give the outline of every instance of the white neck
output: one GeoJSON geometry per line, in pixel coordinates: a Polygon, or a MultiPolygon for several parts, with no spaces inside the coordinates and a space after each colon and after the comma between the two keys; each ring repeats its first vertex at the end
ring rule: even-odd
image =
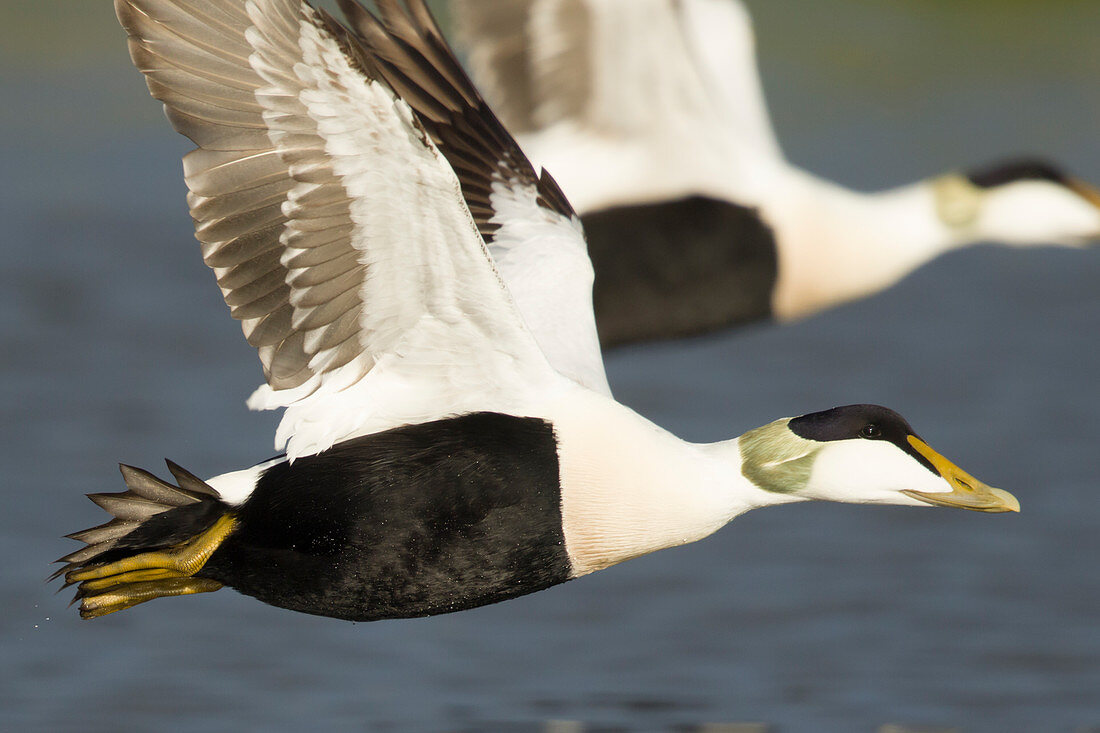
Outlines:
{"type": "Polygon", "coordinates": [[[789,181],[776,189],[784,200],[760,204],[767,221],[774,227],[779,248],[779,279],[773,299],[773,310],[780,320],[794,318],[886,288],[931,259],[963,243],[958,231],[944,223],[937,210],[936,194],[930,180],[874,194],[858,193],[792,169],[789,181]]]}
{"type": "Polygon", "coordinates": [[[577,577],[655,550],[693,542],[714,532],[736,516],[757,507],[793,499],[758,489],[740,474],[740,454],[735,440],[706,446],[685,442],[621,405],[592,393],[578,391],[557,403],[551,415],[559,445],[563,525],[567,550],[577,577]]]}

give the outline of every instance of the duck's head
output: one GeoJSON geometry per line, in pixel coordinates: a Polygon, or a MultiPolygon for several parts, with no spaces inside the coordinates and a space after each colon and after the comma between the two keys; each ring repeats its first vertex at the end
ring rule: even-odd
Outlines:
{"type": "Polygon", "coordinates": [[[1076,246],[1100,240],[1100,189],[1067,174],[1052,164],[1036,159],[1019,159],[962,174],[950,174],[934,180],[937,215],[961,240],[989,240],[1018,245],[1049,244],[1076,246]]]}
{"type": "Polygon", "coordinates": [[[930,447],[897,412],[875,405],[851,405],[791,418],[784,418],[744,434],[738,439],[743,475],[760,489],[793,499],[810,499],[857,503],[948,506],[986,512],[1019,511],[1019,503],[1010,493],[989,486],[969,475],[930,447]]]}

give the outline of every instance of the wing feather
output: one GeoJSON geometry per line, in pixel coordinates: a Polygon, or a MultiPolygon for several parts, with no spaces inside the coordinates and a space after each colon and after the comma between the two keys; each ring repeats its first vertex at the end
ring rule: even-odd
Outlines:
{"type": "Polygon", "coordinates": [[[582,215],[614,206],[702,193],[752,202],[783,158],[768,117],[755,60],[755,44],[750,17],[741,0],[452,0],[456,25],[468,49],[471,68],[494,104],[509,99],[525,100],[523,108],[504,120],[519,134],[528,153],[557,174],[582,215]]]}
{"type": "Polygon", "coordinates": [[[457,34],[468,50],[469,64],[480,86],[509,129],[518,134],[531,133],[558,122],[583,118],[594,91],[593,66],[593,43],[598,43],[588,0],[451,0],[457,34]]]}
{"type": "MultiPolygon", "coordinates": [[[[128,33],[132,57],[175,128],[199,146],[183,160],[191,210],[205,261],[212,267],[232,313],[259,354],[267,382],[249,401],[256,408],[288,407],[276,437],[292,456],[316,451],[352,435],[440,415],[479,409],[507,409],[553,373],[511,301],[462,195],[462,185],[419,115],[393,91],[389,77],[378,72],[382,55],[431,28],[437,72],[416,68],[433,80],[415,101],[434,114],[468,112],[453,102],[480,103],[423,6],[413,1],[406,25],[394,25],[398,5],[384,2],[390,23],[378,27],[378,46],[363,44],[330,17],[297,0],[115,0],[116,12],[128,33]]],[[[467,146],[482,150],[514,143],[501,127],[484,144],[473,129],[467,146]]]]}
{"type": "Polygon", "coordinates": [[[591,297],[593,274],[580,221],[557,184],[544,170],[540,176],[463,71],[422,0],[382,0],[378,5],[381,20],[377,20],[353,0],[339,0],[355,35],[388,83],[411,105],[437,148],[444,154],[458,178],[465,202],[525,321],[543,353],[558,372],[589,388],[609,395],[593,314],[591,297]]]}

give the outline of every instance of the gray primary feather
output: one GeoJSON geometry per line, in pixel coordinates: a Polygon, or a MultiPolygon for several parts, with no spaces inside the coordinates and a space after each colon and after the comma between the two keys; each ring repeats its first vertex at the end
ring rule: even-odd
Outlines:
{"type": "Polygon", "coordinates": [[[206,263],[214,269],[232,315],[241,321],[246,338],[259,352],[269,384],[277,390],[301,385],[316,373],[337,369],[362,350],[355,337],[362,304],[358,293],[365,271],[352,244],[348,194],[325,153],[325,140],[297,96],[307,88],[293,73],[294,64],[302,62],[297,40],[303,22],[323,26],[321,18],[307,6],[284,0],[264,4],[265,15],[252,19],[240,0],[116,0],[116,12],[130,36],[131,55],[136,66],[146,74],[151,95],[163,101],[173,126],[200,146],[184,159],[190,206],[206,263]],[[254,25],[271,47],[257,50],[245,35],[254,25]],[[258,98],[275,81],[283,94],[264,98],[278,109],[274,115],[258,98]],[[278,151],[270,135],[268,119],[276,119],[282,134],[278,151]],[[286,246],[307,250],[296,261],[286,262],[286,246]],[[304,183],[316,186],[306,195],[294,198],[295,188],[304,183]],[[266,80],[252,65],[262,66],[266,80]]]}
{"type": "Polygon", "coordinates": [[[509,187],[513,195],[534,195],[539,206],[571,221],[576,215],[555,182],[545,172],[538,174],[470,82],[422,0],[381,0],[378,20],[354,0],[339,0],[351,28],[299,0],[115,0],[116,12],[130,36],[131,56],[176,129],[199,145],[183,159],[189,204],[205,262],[214,270],[228,307],[259,354],[269,386],[275,390],[296,388],[354,361],[360,376],[370,370],[378,353],[364,329],[370,242],[375,233],[352,219],[353,197],[346,185],[347,162],[378,151],[353,149],[372,133],[375,120],[333,111],[343,97],[357,97],[357,85],[376,82],[388,85],[415,113],[409,133],[437,146],[458,178],[463,199],[486,243],[491,243],[502,222],[493,202],[495,185],[509,187]],[[344,57],[335,63],[332,49],[344,57]]]}

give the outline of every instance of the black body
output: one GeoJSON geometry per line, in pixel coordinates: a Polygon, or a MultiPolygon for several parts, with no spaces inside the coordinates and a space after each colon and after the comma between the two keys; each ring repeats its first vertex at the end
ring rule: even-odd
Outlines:
{"type": "Polygon", "coordinates": [[[1015,182],[1032,180],[1048,182],[1065,185],[1068,181],[1067,175],[1060,169],[1054,165],[1044,160],[1032,158],[1022,158],[1003,162],[981,169],[967,172],[967,178],[976,186],[987,189],[1015,182]]]}
{"type": "Polygon", "coordinates": [[[657,338],[676,338],[772,317],[771,298],[778,277],[778,256],[773,232],[753,209],[699,195],[675,201],[618,207],[583,216],[589,253],[595,272],[594,307],[601,343],[604,347],[657,338]]]}
{"type": "Polygon", "coordinates": [[[270,604],[308,613],[360,621],[439,614],[496,602],[549,587],[572,577],[562,529],[557,448],[551,425],[541,420],[490,413],[478,413],[390,430],[342,442],[327,451],[268,468],[247,500],[234,511],[239,525],[196,575],[211,578],[270,604]]]}

